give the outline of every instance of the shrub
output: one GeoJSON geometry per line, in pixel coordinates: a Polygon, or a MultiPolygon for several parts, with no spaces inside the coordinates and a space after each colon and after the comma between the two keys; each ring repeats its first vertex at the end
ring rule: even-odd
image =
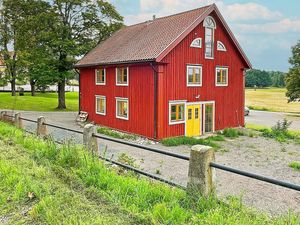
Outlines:
{"type": "Polygon", "coordinates": [[[106,127],[99,127],[98,129],[97,127],[97,132],[105,135],[120,139],[135,140],[137,139],[137,136],[135,135],[124,133],[117,131],[111,129],[106,127]]]}
{"type": "Polygon", "coordinates": [[[220,148],[220,146],[212,141],[220,141],[224,140],[224,138],[220,136],[210,137],[203,139],[197,139],[193,137],[180,136],[182,137],[177,137],[167,138],[162,140],[161,143],[166,146],[171,146],[190,145],[205,145],[210,146],[216,148],[220,148]]]}
{"type": "Polygon", "coordinates": [[[223,135],[226,137],[231,138],[235,138],[240,136],[240,134],[237,129],[231,128],[227,128],[223,130],[223,135]]]}
{"type": "Polygon", "coordinates": [[[299,170],[300,170],[300,162],[291,162],[289,165],[289,167],[299,170]]]}

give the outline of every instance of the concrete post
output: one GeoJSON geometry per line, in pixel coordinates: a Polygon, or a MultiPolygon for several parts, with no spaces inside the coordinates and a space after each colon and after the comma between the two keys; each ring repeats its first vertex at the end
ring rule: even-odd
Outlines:
{"type": "Polygon", "coordinates": [[[37,136],[43,137],[47,136],[47,126],[43,123],[45,123],[45,118],[42,116],[40,116],[37,120],[37,128],[36,132],[37,136]]]}
{"type": "Polygon", "coordinates": [[[215,156],[213,148],[208,146],[196,145],[191,148],[189,165],[188,180],[187,190],[189,194],[193,197],[195,197],[199,195],[204,197],[208,197],[212,193],[214,192],[215,188],[214,179],[215,181],[215,171],[210,165],[211,162],[215,161],[215,156]]]}
{"type": "Polygon", "coordinates": [[[90,151],[94,154],[95,154],[99,151],[98,150],[97,138],[93,136],[96,130],[95,126],[92,124],[87,124],[84,126],[83,133],[83,143],[86,149],[90,151]]]}
{"type": "Polygon", "coordinates": [[[4,120],[5,111],[1,111],[0,116],[0,120],[4,120]]]}
{"type": "Polygon", "coordinates": [[[23,129],[23,121],[19,118],[21,117],[21,113],[16,113],[14,116],[14,124],[17,128],[22,129],[23,129]]]}

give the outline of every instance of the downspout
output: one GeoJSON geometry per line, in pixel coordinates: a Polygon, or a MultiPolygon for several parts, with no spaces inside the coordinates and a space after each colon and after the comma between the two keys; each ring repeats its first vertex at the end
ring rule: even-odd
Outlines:
{"type": "Polygon", "coordinates": [[[157,139],[157,129],[158,125],[157,120],[157,116],[158,112],[157,111],[158,107],[157,106],[158,102],[157,95],[158,97],[157,90],[158,76],[158,72],[155,67],[152,61],[150,64],[150,65],[153,70],[154,86],[154,133],[153,133],[154,135],[154,139],[157,139]]]}
{"type": "Polygon", "coordinates": [[[79,86],[78,101],[78,114],[80,114],[81,108],[81,85],[80,74],[80,70],[79,72],[76,68],[75,70],[79,76],[79,86]]]}

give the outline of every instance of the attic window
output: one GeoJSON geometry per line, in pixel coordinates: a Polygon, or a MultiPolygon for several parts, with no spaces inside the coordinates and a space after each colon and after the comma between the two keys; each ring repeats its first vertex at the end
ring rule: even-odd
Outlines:
{"type": "Polygon", "coordinates": [[[202,46],[202,39],[201,38],[197,38],[193,40],[190,46],[190,47],[201,48],[202,46]]]}
{"type": "Polygon", "coordinates": [[[210,16],[209,16],[207,17],[206,17],[203,23],[203,25],[205,28],[205,58],[209,59],[213,59],[214,57],[214,53],[213,55],[214,49],[214,29],[216,29],[216,24],[214,19],[210,16]]]}
{"type": "Polygon", "coordinates": [[[225,46],[221,41],[217,41],[217,50],[220,51],[227,51],[226,47],[225,46]]]}

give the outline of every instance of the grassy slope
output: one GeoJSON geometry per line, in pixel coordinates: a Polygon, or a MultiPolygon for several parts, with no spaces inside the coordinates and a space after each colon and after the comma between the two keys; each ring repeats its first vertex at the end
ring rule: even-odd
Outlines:
{"type": "Polygon", "coordinates": [[[254,89],[246,89],[246,105],[254,109],[263,110],[282,112],[287,112],[300,113],[300,102],[287,103],[287,99],[285,95],[286,89],[280,88],[267,88],[265,89],[257,89],[255,92],[254,89]]]}
{"type": "Polygon", "coordinates": [[[223,203],[214,198],[206,199],[199,198],[197,202],[191,202],[184,191],[129,174],[118,175],[119,170],[115,171],[90,155],[79,147],[71,145],[58,146],[51,142],[42,141],[32,136],[25,136],[22,132],[0,122],[0,145],[5,147],[0,149],[0,177],[1,181],[0,188],[0,222],[4,215],[10,216],[12,225],[16,221],[36,223],[58,224],[62,222],[66,224],[105,224],[122,222],[124,224],[134,221],[135,224],[257,224],[297,224],[297,218],[293,216],[275,219],[271,219],[260,213],[254,213],[243,207],[240,201],[232,199],[229,204],[223,203]],[[119,210],[112,212],[112,203],[129,212],[125,214],[119,210]],[[28,202],[27,193],[33,191],[38,198],[28,202]]]}
{"type": "Polygon", "coordinates": [[[18,146],[8,146],[4,141],[0,141],[0,199],[0,222],[6,222],[9,224],[70,224],[135,224],[136,222],[128,214],[104,200],[103,197],[98,196],[88,189],[79,184],[74,180],[69,182],[59,176],[59,173],[49,166],[38,163],[27,153],[23,149],[18,146]],[[34,192],[36,197],[31,200],[27,197],[29,192],[34,192]]]}
{"type": "MultiPolygon", "coordinates": [[[[25,96],[20,96],[12,97],[10,93],[0,93],[0,109],[13,109],[17,110],[38,111],[57,111],[56,109],[58,100],[57,97],[57,93],[39,93],[35,96],[34,97],[30,96],[30,93],[25,93],[25,96]]],[[[78,109],[78,93],[73,92],[69,92],[67,93],[66,94],[66,100],[67,110],[65,111],[77,111],[78,109]]]]}

